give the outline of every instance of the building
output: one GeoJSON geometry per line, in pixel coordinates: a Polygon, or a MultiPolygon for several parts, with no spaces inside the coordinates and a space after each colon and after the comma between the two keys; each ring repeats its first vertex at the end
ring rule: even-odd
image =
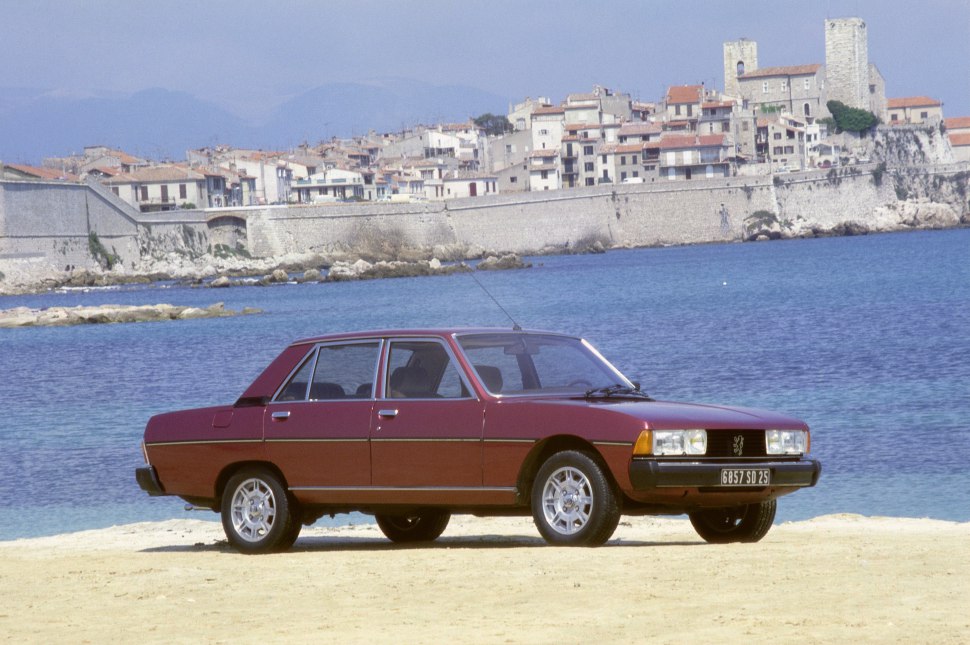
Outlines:
{"type": "Polygon", "coordinates": [[[962,161],[966,162],[970,161],[970,117],[955,117],[945,119],[944,123],[955,161],[962,161]]]}
{"type": "Polygon", "coordinates": [[[722,134],[700,136],[696,135],[681,135],[667,134],[660,142],[660,150],[659,169],[661,177],[670,180],[689,180],[703,178],[729,177],[731,152],[726,135],[722,134]]]}
{"type": "Polygon", "coordinates": [[[888,123],[893,124],[910,124],[937,123],[943,119],[942,103],[938,100],[923,96],[894,98],[887,99],[887,105],[888,123]]]}
{"type": "Polygon", "coordinates": [[[534,150],[530,155],[528,164],[529,176],[529,190],[536,191],[558,190],[562,188],[562,179],[560,171],[559,150],[545,149],[534,150]]]}
{"type": "Polygon", "coordinates": [[[724,87],[724,94],[731,97],[743,97],[738,79],[748,73],[758,70],[758,56],[757,43],[742,37],[740,40],[723,43],[724,87]]]}
{"type": "MultiPolygon", "coordinates": [[[[376,197],[372,181],[370,194],[365,196],[365,186],[364,177],[360,171],[340,169],[335,168],[316,173],[307,178],[292,180],[291,193],[297,203],[316,203],[337,201],[375,199],[376,197]]],[[[369,175],[372,180],[374,175],[369,175]]]]}
{"type": "Polygon", "coordinates": [[[825,72],[821,64],[808,64],[804,65],[762,68],[738,77],[737,82],[741,90],[742,97],[762,114],[780,112],[811,118],[828,115],[825,90],[825,72]]]}
{"type": "Polygon", "coordinates": [[[161,165],[152,167],[141,168],[109,178],[103,183],[117,196],[143,212],[165,211],[183,207],[205,207],[210,205],[207,176],[201,172],[178,165],[161,165]]]}
{"type": "Polygon", "coordinates": [[[861,18],[849,18],[825,19],[825,78],[827,85],[828,100],[835,100],[854,108],[871,111],[870,88],[870,70],[868,56],[867,25],[861,18]]]}
{"type": "Polygon", "coordinates": [[[687,85],[685,86],[673,86],[669,87],[664,100],[664,111],[665,121],[671,129],[685,129],[692,132],[697,119],[701,113],[701,107],[706,97],[703,85],[687,85]]]}

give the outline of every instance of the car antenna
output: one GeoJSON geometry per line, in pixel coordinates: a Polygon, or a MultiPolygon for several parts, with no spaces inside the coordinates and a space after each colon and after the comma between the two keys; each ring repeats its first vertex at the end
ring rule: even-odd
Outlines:
{"type": "Polygon", "coordinates": [[[471,272],[470,275],[476,283],[489,297],[509,319],[513,324],[513,331],[522,331],[521,327],[509,313],[497,300],[485,287],[478,279],[474,272],[471,272]]]}

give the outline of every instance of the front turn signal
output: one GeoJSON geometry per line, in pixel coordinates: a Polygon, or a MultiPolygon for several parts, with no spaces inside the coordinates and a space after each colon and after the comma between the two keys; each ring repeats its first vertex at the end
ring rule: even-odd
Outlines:
{"type": "Polygon", "coordinates": [[[651,455],[653,451],[653,447],[652,434],[651,430],[647,429],[642,431],[635,443],[633,451],[633,456],[642,456],[651,455]]]}

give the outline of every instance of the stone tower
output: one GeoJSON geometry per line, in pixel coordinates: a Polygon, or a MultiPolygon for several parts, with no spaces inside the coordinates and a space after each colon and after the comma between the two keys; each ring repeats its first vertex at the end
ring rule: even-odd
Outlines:
{"type": "Polygon", "coordinates": [[[851,107],[867,110],[871,109],[869,97],[869,67],[866,23],[860,18],[825,19],[825,39],[826,53],[825,62],[827,99],[837,100],[851,107]]]}
{"type": "Polygon", "coordinates": [[[729,96],[740,97],[740,87],[737,79],[740,74],[753,72],[758,69],[757,50],[757,42],[741,38],[741,40],[725,42],[723,46],[724,66],[724,93],[729,96]]]}

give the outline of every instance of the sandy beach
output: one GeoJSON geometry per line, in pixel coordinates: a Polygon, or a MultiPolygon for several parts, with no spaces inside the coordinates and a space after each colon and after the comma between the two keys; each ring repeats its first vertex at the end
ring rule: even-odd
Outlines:
{"type": "Polygon", "coordinates": [[[546,547],[529,519],[455,517],[442,539],[425,547],[399,547],[385,540],[373,525],[306,529],[290,553],[244,557],[228,548],[218,522],[186,520],[138,524],[44,538],[0,542],[0,634],[10,642],[159,642],[634,643],[742,642],[749,643],[970,643],[970,523],[838,515],[776,526],[760,544],[714,546],[701,542],[685,519],[624,518],[612,541],[597,550],[546,547]]]}

